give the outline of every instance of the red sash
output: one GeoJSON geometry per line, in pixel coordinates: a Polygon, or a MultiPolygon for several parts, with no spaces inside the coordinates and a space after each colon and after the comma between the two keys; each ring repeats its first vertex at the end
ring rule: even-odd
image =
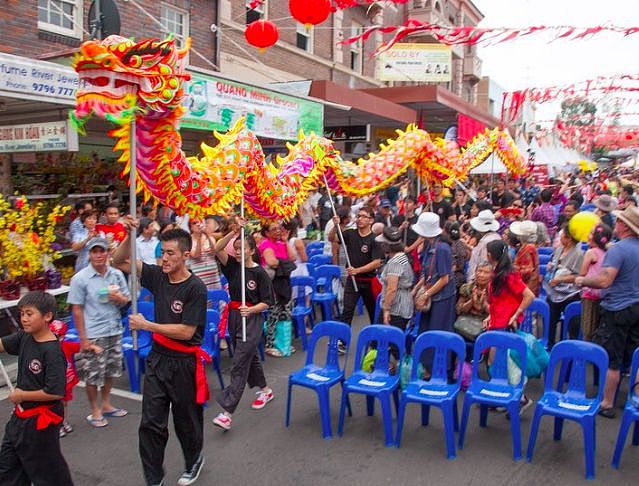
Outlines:
{"type": "Polygon", "coordinates": [[[228,324],[228,317],[230,309],[237,310],[241,307],[242,303],[238,301],[230,301],[224,308],[220,317],[220,320],[218,328],[218,336],[223,339],[225,337],[226,331],[228,324]]]}
{"type": "Polygon", "coordinates": [[[54,424],[56,425],[62,422],[64,418],[51,411],[52,405],[41,405],[36,407],[26,410],[19,406],[15,406],[14,413],[19,419],[25,419],[37,417],[36,426],[36,430],[41,430],[46,429],[49,425],[54,424]]]}
{"type": "Polygon", "coordinates": [[[209,400],[210,396],[209,388],[205,371],[205,363],[211,363],[212,359],[210,355],[203,350],[198,346],[189,346],[157,333],[153,333],[152,337],[154,341],[170,350],[187,354],[191,354],[195,356],[196,360],[195,380],[196,390],[196,403],[200,405],[209,400]]]}

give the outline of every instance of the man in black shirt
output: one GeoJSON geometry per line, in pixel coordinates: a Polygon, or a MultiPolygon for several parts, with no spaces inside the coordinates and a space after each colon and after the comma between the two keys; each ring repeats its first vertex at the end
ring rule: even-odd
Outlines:
{"type": "Polygon", "coordinates": [[[375,222],[378,222],[384,224],[384,226],[389,227],[392,225],[392,219],[393,217],[391,208],[391,204],[389,200],[385,198],[380,200],[380,207],[379,211],[375,216],[375,222]]]}
{"type": "MultiPolygon", "coordinates": [[[[149,485],[162,484],[164,476],[163,461],[168,435],[167,429],[169,409],[173,412],[175,431],[181,444],[186,467],[177,484],[183,486],[193,484],[199,476],[204,460],[202,454],[203,432],[203,405],[208,398],[208,386],[202,360],[210,357],[204,355],[200,347],[204,332],[207,303],[207,288],[201,280],[190,272],[186,266],[192,246],[191,236],[181,228],[164,232],[160,237],[162,252],[162,266],[144,264],[138,259],[136,263],[142,285],[154,295],[155,322],[148,321],[140,314],[131,315],[129,319],[130,328],[148,331],[153,334],[153,345],[146,362],[141,421],[139,429],[139,447],[145,478],[149,485]]],[[[130,274],[130,244],[128,235],[113,255],[113,265],[130,274]]],[[[124,221],[129,229],[137,226],[137,222],[128,216],[124,221]]]]}
{"type": "Polygon", "coordinates": [[[30,292],[19,301],[18,306],[23,329],[0,340],[0,351],[18,356],[18,372],[16,388],[10,393],[9,398],[15,405],[15,409],[7,425],[0,452],[0,485],[24,485],[31,484],[47,486],[73,486],[67,464],[60,450],[59,433],[64,414],[62,399],[65,395],[67,362],[56,336],[48,329],[57,305],[54,297],[43,292],[30,292]]]}
{"type": "Polygon", "coordinates": [[[450,203],[443,198],[443,187],[441,183],[435,183],[433,186],[433,191],[432,212],[436,213],[440,218],[440,227],[443,228],[447,220],[455,221],[456,219],[455,213],[450,203]]]}
{"type": "Polygon", "coordinates": [[[510,207],[515,200],[515,196],[511,192],[506,189],[506,184],[504,180],[498,179],[495,186],[495,189],[492,194],[492,199],[493,209],[496,213],[499,209],[510,207]]]}
{"type": "MultiPolygon", "coordinates": [[[[371,228],[374,218],[374,211],[366,206],[358,211],[356,221],[357,229],[349,229],[343,232],[344,241],[346,246],[345,250],[349,256],[351,265],[347,270],[349,277],[346,281],[344,292],[343,312],[340,320],[351,325],[358,299],[361,297],[368,312],[370,321],[374,318],[376,299],[372,287],[372,281],[376,274],[376,270],[381,266],[383,257],[382,250],[376,242],[371,228]],[[357,283],[357,290],[354,289],[353,276],[357,283]]],[[[336,231],[332,230],[328,237],[332,241],[339,241],[336,235],[336,231]]]]}
{"type": "Polygon", "coordinates": [[[412,229],[412,225],[417,222],[418,216],[415,214],[416,202],[412,196],[409,196],[404,199],[404,214],[395,216],[392,222],[392,226],[398,227],[402,233],[402,241],[406,247],[411,247],[419,237],[412,229]]]}

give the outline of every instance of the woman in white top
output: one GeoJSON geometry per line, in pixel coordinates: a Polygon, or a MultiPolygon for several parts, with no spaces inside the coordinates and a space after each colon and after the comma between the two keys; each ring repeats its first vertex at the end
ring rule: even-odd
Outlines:
{"type": "MultiPolygon", "coordinates": [[[[295,256],[296,269],[290,274],[291,277],[300,276],[309,276],[307,265],[308,258],[305,249],[304,241],[296,235],[299,228],[299,222],[296,217],[291,220],[283,225],[282,236],[282,240],[287,242],[292,249],[295,256]]],[[[292,288],[292,297],[294,300],[297,296],[297,288],[292,288]]],[[[307,288],[306,292],[307,295],[311,293],[311,289],[307,288]]]]}

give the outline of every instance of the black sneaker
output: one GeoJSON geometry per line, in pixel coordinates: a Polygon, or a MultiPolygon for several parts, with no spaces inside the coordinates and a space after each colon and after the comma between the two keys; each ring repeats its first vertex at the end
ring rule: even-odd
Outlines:
{"type": "Polygon", "coordinates": [[[340,341],[338,344],[338,355],[345,355],[347,350],[347,349],[344,343],[340,341]]]}
{"type": "Polygon", "coordinates": [[[190,470],[184,472],[178,480],[177,485],[180,486],[187,486],[195,483],[197,480],[201,472],[204,463],[204,459],[202,455],[200,456],[194,465],[192,466],[190,470]]]}

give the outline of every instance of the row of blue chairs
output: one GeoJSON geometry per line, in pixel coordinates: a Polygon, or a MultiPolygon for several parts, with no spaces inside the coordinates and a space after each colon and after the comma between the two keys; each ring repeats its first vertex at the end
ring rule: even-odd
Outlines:
{"type": "MultiPolygon", "coordinates": [[[[374,415],[374,399],[380,400],[386,446],[400,446],[406,407],[409,403],[421,404],[422,425],[428,425],[430,406],[442,409],[448,459],[456,457],[455,432],[459,432],[457,447],[462,450],[472,404],[479,404],[479,421],[481,428],[487,425],[488,407],[505,407],[510,413],[514,460],[522,458],[519,411],[525,380],[526,358],[526,342],[516,334],[492,331],[479,335],[474,347],[471,383],[464,396],[461,425],[458,420],[457,403],[461,382],[449,383],[449,357],[452,352],[456,359],[457,376],[461,376],[461,370],[465,352],[465,343],[459,335],[444,331],[429,331],[418,336],[414,346],[414,358],[409,382],[400,395],[399,375],[389,373],[389,353],[377,352],[372,371],[362,370],[362,358],[374,341],[378,350],[386,350],[393,344],[398,350],[401,363],[404,352],[405,335],[398,329],[390,326],[372,325],[363,328],[358,337],[353,372],[347,379],[345,372],[348,350],[343,367],[339,362],[337,348],[339,340],[350,350],[351,328],[344,323],[330,321],[317,323],[311,335],[305,366],[289,376],[285,423],[288,428],[290,421],[292,389],[295,385],[315,390],[318,397],[323,438],[332,437],[329,391],[332,386],[341,384],[342,392],[338,422],[338,435],[342,436],[346,410],[352,416],[349,394],[365,394],[368,415],[374,415]],[[521,358],[522,377],[517,384],[509,384],[507,366],[508,352],[516,351],[521,358]],[[434,353],[430,379],[418,375],[419,358],[426,349],[434,353]],[[481,378],[479,370],[482,355],[491,348],[495,350],[488,379],[481,378]],[[315,364],[315,347],[323,337],[328,340],[325,364],[315,364]],[[397,416],[397,431],[393,433],[391,405],[392,396],[397,416]]],[[[595,419],[601,402],[608,357],[604,349],[594,344],[575,340],[559,342],[552,350],[543,395],[536,405],[528,444],[527,461],[531,462],[542,416],[549,415],[555,418],[553,439],[560,441],[564,420],[574,420],[582,426],[584,433],[584,449],[587,479],[595,476],[595,419]],[[597,394],[591,398],[586,391],[586,367],[591,364],[598,372],[597,394]],[[571,363],[566,390],[563,383],[554,382],[555,373],[566,362],[571,363]]],[[[612,464],[617,467],[629,428],[634,422],[633,445],[639,445],[639,409],[631,403],[633,393],[630,389],[612,464]]],[[[633,355],[632,376],[636,378],[639,367],[639,349],[633,355]]]]}

